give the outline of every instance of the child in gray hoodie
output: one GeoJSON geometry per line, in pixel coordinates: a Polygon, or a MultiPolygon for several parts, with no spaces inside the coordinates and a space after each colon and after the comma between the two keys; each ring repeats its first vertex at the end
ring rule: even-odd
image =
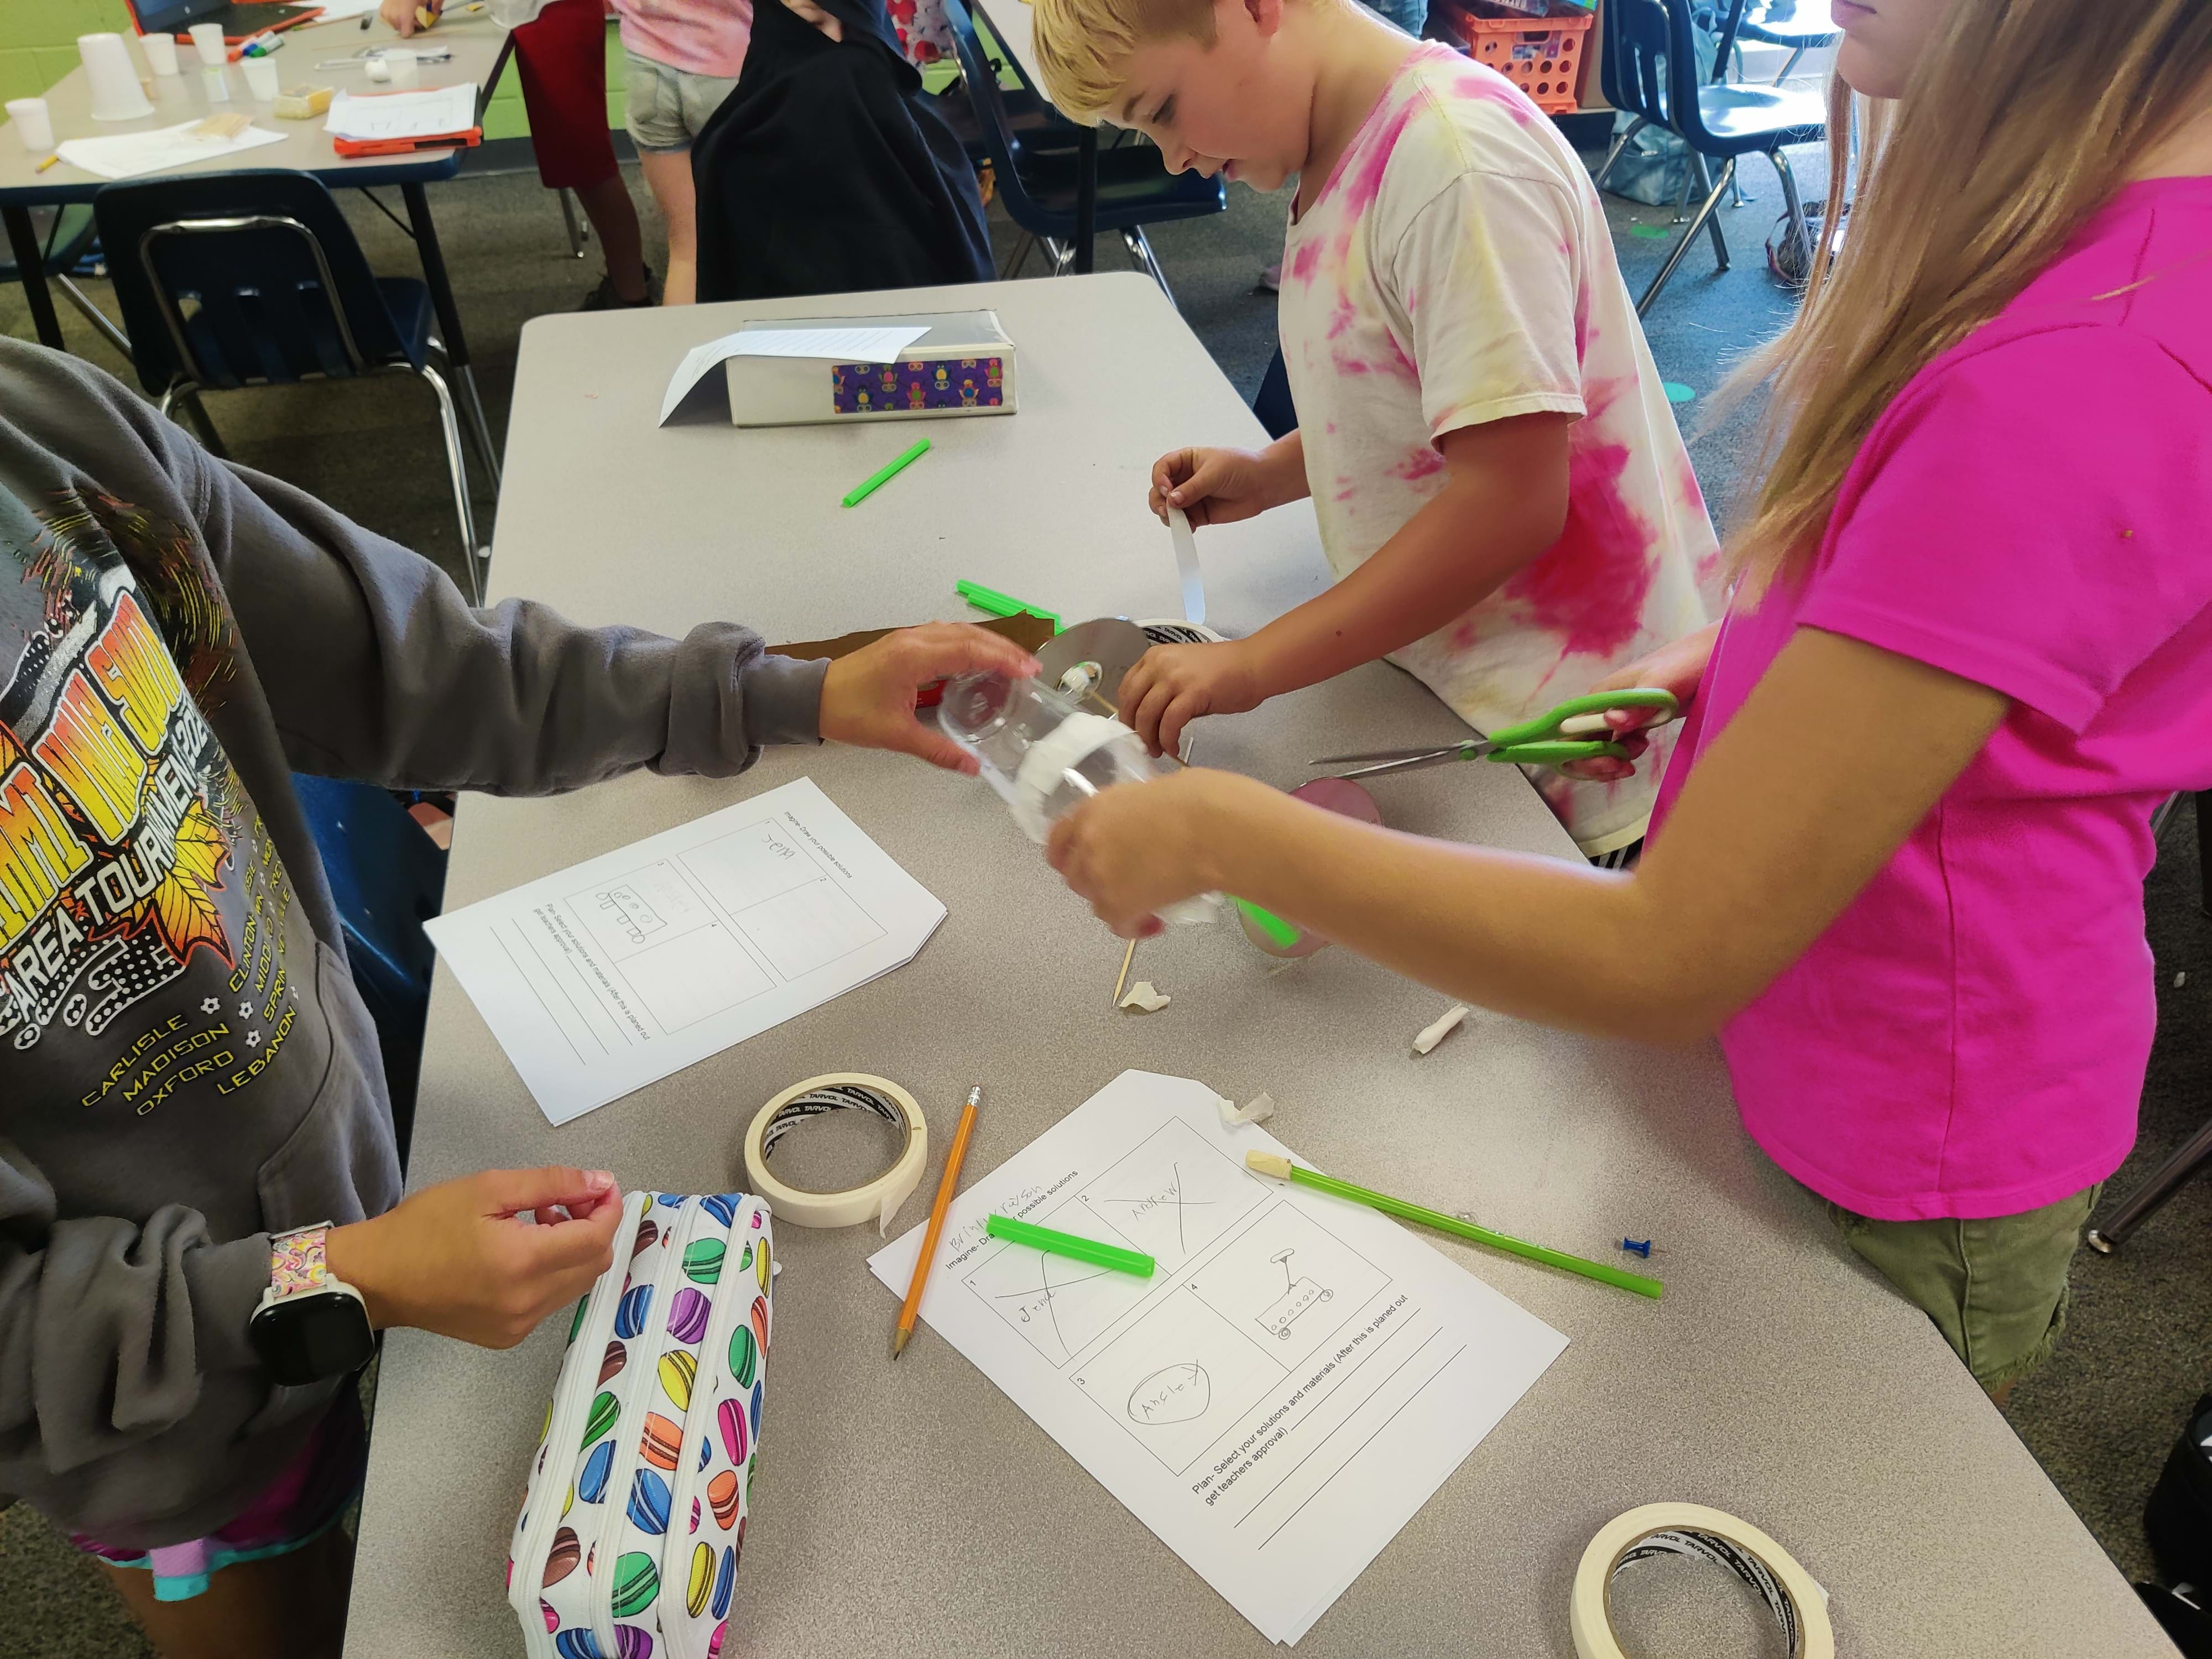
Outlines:
{"type": "Polygon", "coordinates": [[[216,460],[112,380],[61,354],[0,339],[0,1503],[27,1500],[97,1556],[166,1656],[335,1653],[349,1550],[333,1523],[358,1486],[364,1454],[350,1358],[276,1357],[254,1316],[267,1291],[350,1284],[373,1325],[409,1324],[485,1345],[510,1346],[605,1267],[621,1204],[609,1173],[558,1169],[485,1173],[402,1197],[392,1123],[373,1028],[350,981],[330,890],[288,776],[295,769],[405,787],[551,793],[635,769],[728,776],[771,744],[853,741],[969,770],[957,750],[913,717],[918,686],[970,667],[1033,672],[1020,649],[977,629],[945,624],[904,631],[834,664],[775,658],[742,626],[708,623],[679,641],[624,628],[586,629],[523,600],[473,611],[435,567],[277,481],[216,460]]]}

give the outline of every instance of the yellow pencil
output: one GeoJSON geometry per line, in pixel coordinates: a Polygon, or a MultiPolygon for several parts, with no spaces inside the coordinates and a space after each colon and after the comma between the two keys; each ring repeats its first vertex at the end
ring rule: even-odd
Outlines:
{"type": "Polygon", "coordinates": [[[970,1089],[955,1134],[917,1258],[913,1276],[891,1342],[890,1356],[896,1361],[912,1334],[927,1280],[973,1129],[982,1092],[980,1084],[970,1089]]]}
{"type": "Polygon", "coordinates": [[[60,156],[57,152],[50,155],[36,164],[33,170],[35,173],[42,173],[59,161],[60,156]]]}

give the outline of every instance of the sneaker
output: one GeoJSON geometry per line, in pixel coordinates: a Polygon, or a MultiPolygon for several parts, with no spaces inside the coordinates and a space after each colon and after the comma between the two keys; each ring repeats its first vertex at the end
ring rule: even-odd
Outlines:
{"type": "Polygon", "coordinates": [[[644,271],[646,293],[643,297],[635,301],[624,300],[617,292],[613,285],[611,273],[604,276],[598,286],[586,295],[580,307],[584,312],[647,307],[653,305],[653,273],[649,266],[644,271]]]}
{"type": "Polygon", "coordinates": [[[1261,273],[1256,285],[1258,289],[1268,292],[1279,293],[1282,274],[1282,264],[1279,260],[1267,268],[1261,273]]]}

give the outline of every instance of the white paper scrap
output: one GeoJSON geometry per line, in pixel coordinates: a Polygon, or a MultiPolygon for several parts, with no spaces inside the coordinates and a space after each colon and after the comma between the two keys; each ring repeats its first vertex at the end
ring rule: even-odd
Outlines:
{"type": "Polygon", "coordinates": [[[1157,991],[1150,981],[1140,980],[1132,985],[1118,1006],[1124,1010],[1133,1010],[1146,1013],[1155,1012],[1169,1005],[1172,998],[1157,991]]]}
{"type": "Polygon", "coordinates": [[[1416,1036],[1413,1043],[1413,1052],[1418,1055],[1425,1055],[1434,1050],[1439,1043],[1465,1020],[1470,1011],[1465,1004],[1457,1004],[1416,1036]]]}
{"type": "Polygon", "coordinates": [[[945,915],[945,908],[805,778],[428,921],[426,928],[550,1121],[557,1125],[786,1021],[911,961],[945,915]]]}
{"type": "MultiPolygon", "coordinates": [[[[1389,1218],[1364,1206],[1250,1174],[1242,1162],[1248,1149],[1289,1155],[1264,1129],[1222,1124],[1216,1091],[1199,1081],[1129,1070],[954,1200],[921,1305],[921,1316],[1265,1636],[1290,1644],[1310,1628],[1565,1349],[1567,1340],[1389,1218]],[[984,1236],[993,1211],[1147,1252],[1159,1269],[1142,1280],[984,1236]]],[[[923,1228],[918,1225],[871,1258],[870,1268],[896,1297],[908,1285],[923,1228]]]]}
{"type": "Polygon", "coordinates": [[[708,372],[732,356],[746,356],[881,362],[890,362],[928,331],[927,325],[860,328],[743,329],[704,343],[688,352],[672,374],[665,392],[659,422],[664,425],[708,372]]]}
{"type": "Polygon", "coordinates": [[[1264,1121],[1273,1115],[1276,1105],[1269,1094],[1264,1092],[1256,1096],[1242,1109],[1224,1097],[1217,1101],[1224,1124],[1231,1127],[1264,1121]]]}
{"type": "Polygon", "coordinates": [[[1202,579],[1194,532],[1186,513],[1179,507],[1168,508],[1168,520],[1176,561],[1186,621],[1197,626],[1204,623],[1206,605],[1202,579]]]}
{"type": "Polygon", "coordinates": [[[168,127],[145,131],[70,140],[58,145],[58,152],[64,163],[108,179],[126,179],[226,156],[262,146],[286,142],[289,134],[250,126],[231,137],[198,136],[198,118],[168,127]]]}

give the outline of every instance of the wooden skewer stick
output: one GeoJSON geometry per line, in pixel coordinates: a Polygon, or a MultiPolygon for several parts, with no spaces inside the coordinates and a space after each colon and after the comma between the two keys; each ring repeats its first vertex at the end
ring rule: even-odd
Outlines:
{"type": "Polygon", "coordinates": [[[1119,1007],[1138,940],[1133,937],[1128,940],[1113,994],[1113,1005],[1119,1007]]]}

